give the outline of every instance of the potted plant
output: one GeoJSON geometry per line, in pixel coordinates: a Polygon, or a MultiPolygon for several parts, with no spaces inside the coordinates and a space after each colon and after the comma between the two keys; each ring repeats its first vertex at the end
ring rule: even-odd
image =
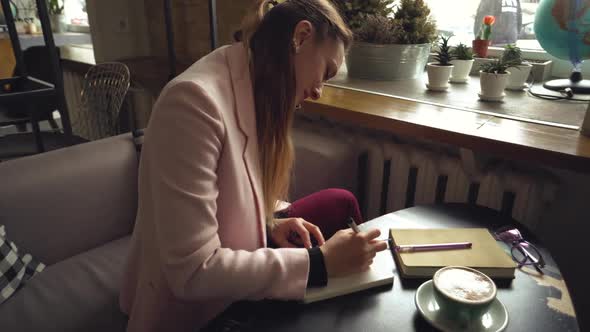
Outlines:
{"type": "Polygon", "coordinates": [[[510,90],[521,90],[525,87],[525,83],[528,78],[532,68],[532,65],[522,59],[522,53],[520,48],[514,45],[509,44],[505,46],[502,56],[503,62],[514,63],[515,67],[508,69],[511,74],[506,88],[510,90]]]}
{"type": "Polygon", "coordinates": [[[427,68],[428,81],[427,86],[429,90],[440,91],[446,90],[449,86],[448,81],[454,66],[451,62],[453,58],[448,42],[451,37],[440,36],[439,48],[436,52],[435,58],[436,62],[428,63],[427,68]]]}
{"type": "Polygon", "coordinates": [[[501,101],[505,95],[504,90],[508,82],[509,76],[511,75],[508,69],[517,65],[515,62],[507,62],[502,58],[490,62],[482,64],[480,68],[480,81],[481,91],[479,94],[480,100],[491,101],[501,101]]]}
{"type": "Polygon", "coordinates": [[[64,13],[64,6],[63,1],[57,0],[48,0],[48,10],[51,27],[53,32],[61,33],[66,31],[66,25],[64,13]]]}
{"type": "Polygon", "coordinates": [[[455,83],[466,83],[469,79],[469,75],[474,62],[474,59],[472,49],[463,43],[459,43],[452,51],[454,58],[451,62],[454,66],[451,75],[450,82],[455,83]]]}
{"type": "Polygon", "coordinates": [[[415,79],[423,73],[428,57],[432,43],[436,38],[436,26],[430,15],[430,10],[423,0],[401,0],[398,7],[393,7],[394,0],[375,0],[369,1],[347,0],[332,0],[339,6],[342,13],[355,35],[355,41],[347,55],[346,60],[349,77],[379,80],[390,80],[415,79]]]}
{"type": "Polygon", "coordinates": [[[491,27],[495,21],[495,16],[488,15],[483,18],[482,26],[478,35],[475,40],[472,41],[472,45],[474,53],[479,57],[486,58],[487,56],[488,48],[490,44],[491,27]]]}
{"type": "Polygon", "coordinates": [[[535,82],[543,82],[550,79],[552,70],[552,60],[534,60],[529,59],[528,62],[532,64],[531,75],[535,82]]]}

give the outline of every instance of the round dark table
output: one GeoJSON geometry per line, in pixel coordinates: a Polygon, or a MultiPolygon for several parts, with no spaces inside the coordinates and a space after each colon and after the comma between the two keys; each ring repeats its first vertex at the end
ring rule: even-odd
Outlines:
{"type": "MultiPolygon", "coordinates": [[[[405,209],[376,218],[361,225],[361,229],[380,228],[383,239],[387,237],[388,228],[441,228],[464,227],[483,227],[491,229],[510,224],[517,226],[522,233],[524,238],[538,247],[547,263],[542,277],[533,269],[517,269],[515,279],[504,285],[498,283],[497,297],[507,308],[509,315],[509,322],[506,331],[579,331],[570,297],[560,272],[549,252],[528,233],[523,226],[491,209],[459,204],[446,204],[444,205],[422,206],[405,209]]],[[[384,332],[401,331],[432,331],[436,330],[418,312],[414,303],[414,295],[419,285],[426,280],[402,280],[395,270],[393,286],[385,286],[310,304],[303,304],[295,302],[266,301],[259,307],[247,328],[242,330],[262,332],[358,331],[384,332]]]]}

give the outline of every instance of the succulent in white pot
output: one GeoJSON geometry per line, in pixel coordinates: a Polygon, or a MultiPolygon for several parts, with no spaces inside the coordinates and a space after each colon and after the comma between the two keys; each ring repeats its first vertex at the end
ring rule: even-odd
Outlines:
{"type": "Polygon", "coordinates": [[[51,27],[53,31],[58,33],[65,32],[67,27],[64,12],[64,0],[48,0],[48,10],[51,27]]]}
{"type": "Polygon", "coordinates": [[[463,43],[459,43],[456,47],[452,49],[452,53],[454,58],[451,62],[454,67],[451,74],[450,81],[452,83],[467,83],[469,79],[469,75],[472,67],[474,63],[474,59],[472,49],[463,43]]]}
{"type": "Polygon", "coordinates": [[[432,62],[427,64],[428,83],[426,85],[429,90],[438,91],[445,91],[449,86],[449,79],[454,66],[451,62],[453,56],[450,51],[450,47],[447,43],[451,37],[440,36],[439,48],[436,52],[435,58],[436,62],[432,62]]]}
{"type": "Polygon", "coordinates": [[[506,89],[511,90],[523,90],[526,85],[525,84],[530,74],[533,65],[527,62],[522,59],[522,54],[520,48],[514,45],[509,44],[505,46],[505,48],[502,57],[503,61],[509,63],[513,63],[514,67],[508,69],[507,71],[511,73],[506,89]]]}
{"type": "Polygon", "coordinates": [[[482,64],[480,68],[480,81],[481,91],[479,94],[480,99],[486,101],[501,101],[505,95],[504,90],[509,82],[509,78],[511,75],[508,69],[514,67],[517,63],[506,62],[502,59],[498,59],[492,62],[482,64]]]}

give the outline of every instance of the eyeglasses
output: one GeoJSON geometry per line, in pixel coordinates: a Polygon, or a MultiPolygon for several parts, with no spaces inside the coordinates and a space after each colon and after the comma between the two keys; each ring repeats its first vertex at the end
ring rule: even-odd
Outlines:
{"type": "Polygon", "coordinates": [[[502,227],[494,232],[494,236],[497,240],[502,241],[510,245],[511,245],[511,255],[513,260],[517,263],[519,268],[523,266],[530,265],[534,266],[536,270],[542,273],[541,268],[545,267],[545,262],[539,250],[529,242],[524,239],[518,229],[513,227],[507,226],[509,227],[502,227]]]}

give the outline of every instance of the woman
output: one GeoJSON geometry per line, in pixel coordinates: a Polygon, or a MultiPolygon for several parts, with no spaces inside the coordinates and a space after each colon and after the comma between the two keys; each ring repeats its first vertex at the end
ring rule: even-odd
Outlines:
{"type": "Polygon", "coordinates": [[[140,164],[138,213],[120,299],[123,311],[129,314],[128,331],[192,331],[203,326],[232,303],[240,300],[279,299],[302,299],[308,286],[325,285],[327,277],[345,275],[367,269],[377,251],[385,250],[387,244],[376,240],[379,231],[355,233],[348,229],[339,231],[326,241],[317,226],[299,218],[272,219],[276,203],[287,191],[293,155],[289,134],[294,110],[306,97],[319,98],[323,82],[336,74],[352,35],[328,0],[288,0],[269,9],[269,0],[259,1],[243,29],[244,42],[218,49],[202,59],[166,86],[155,105],[146,135],[140,164]],[[307,248],[293,247],[293,232],[307,248]],[[280,248],[267,248],[266,232],[280,248]],[[312,237],[320,247],[311,247],[312,237]]]}

